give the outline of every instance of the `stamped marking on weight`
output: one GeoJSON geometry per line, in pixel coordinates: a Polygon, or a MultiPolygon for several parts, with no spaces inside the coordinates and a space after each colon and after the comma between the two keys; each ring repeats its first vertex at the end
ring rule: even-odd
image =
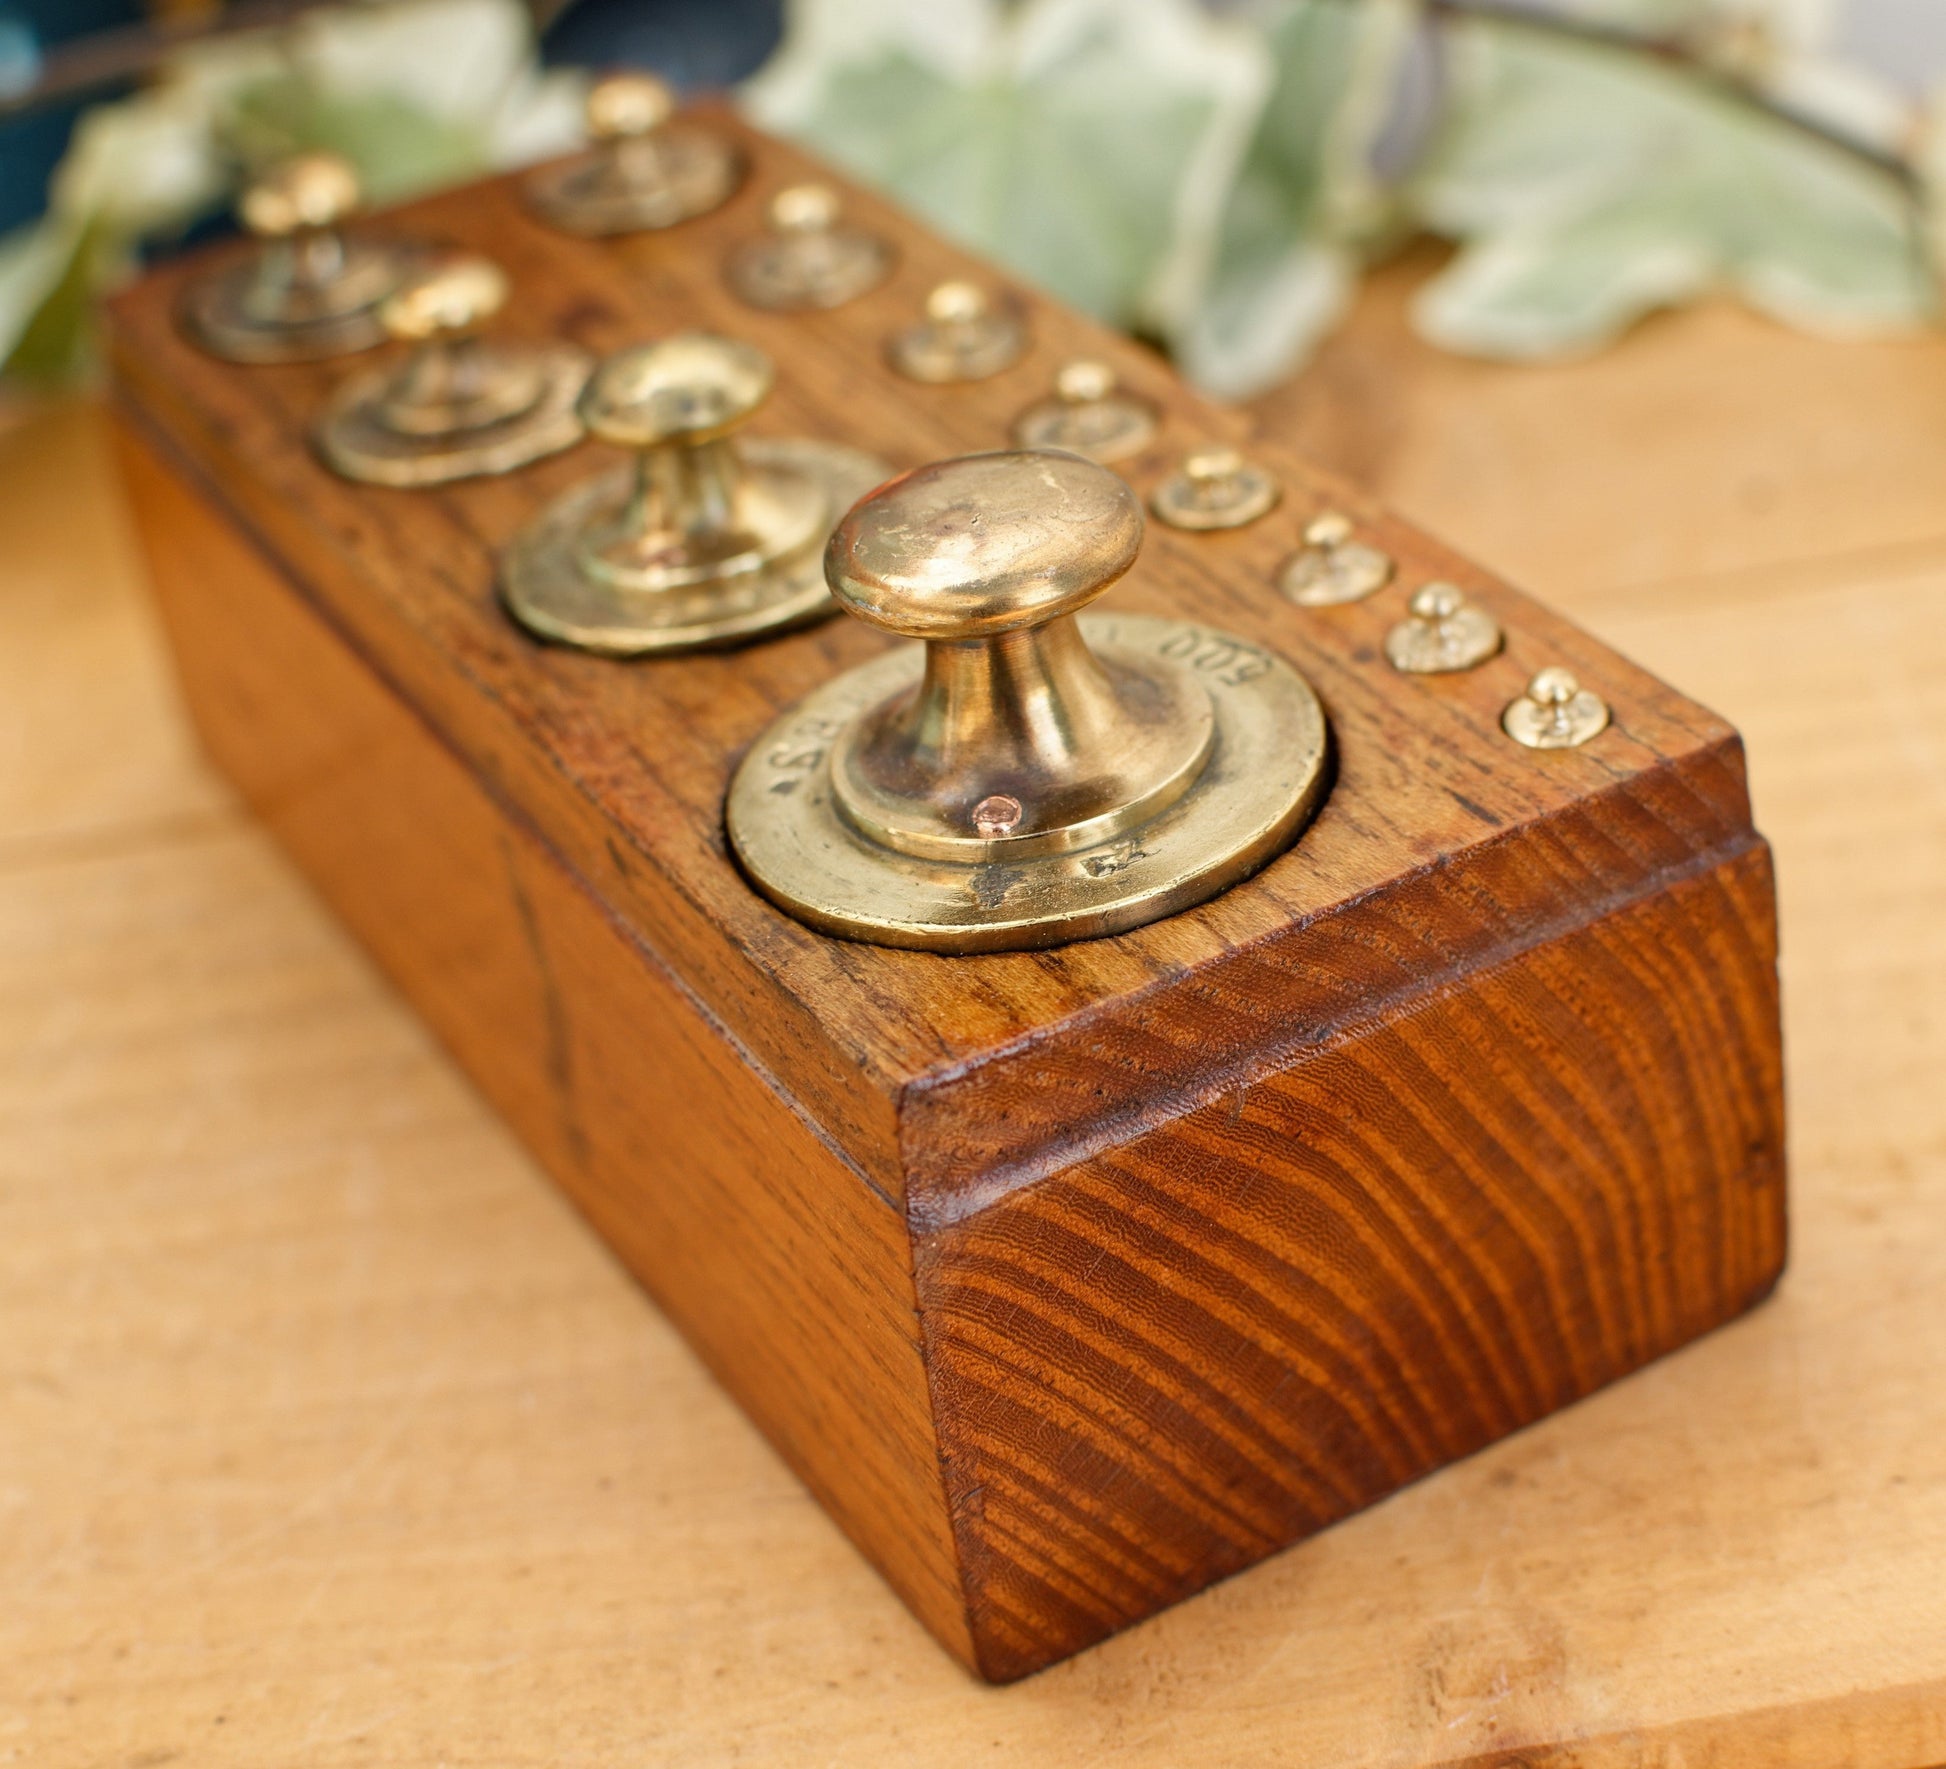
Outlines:
{"type": "Polygon", "coordinates": [[[1212,675],[1224,686],[1241,687],[1270,673],[1273,667],[1271,659],[1261,650],[1228,634],[1212,634],[1195,627],[1186,627],[1169,634],[1155,649],[1158,655],[1187,664],[1200,672],[1212,675]]]}

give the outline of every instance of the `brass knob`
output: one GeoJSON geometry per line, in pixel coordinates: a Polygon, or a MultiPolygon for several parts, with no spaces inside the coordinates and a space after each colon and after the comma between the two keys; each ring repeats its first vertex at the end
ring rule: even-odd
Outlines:
{"type": "Polygon", "coordinates": [[[563,229],[590,237],[668,227],[716,209],[736,190],[745,172],[742,150],[719,135],[674,122],[678,103],[669,85],[651,72],[635,71],[610,74],[592,84],[584,106],[591,151],[537,171],[528,181],[528,196],[545,216],[563,229]]]}
{"type": "Polygon", "coordinates": [[[636,456],[631,466],[572,490],[511,547],[502,580],[515,615],[547,636],[622,655],[732,642],[832,611],[819,571],[820,549],[839,510],[886,475],[885,464],[836,445],[806,441],[747,441],[736,433],[767,399],[775,377],[769,358],[749,344],[693,331],[615,353],[598,366],[581,395],[578,414],[592,436],[636,456]]]}
{"type": "Polygon", "coordinates": [[[1562,666],[1551,666],[1535,674],[1524,695],[1509,704],[1502,716],[1503,730],[1518,743],[1532,749],[1556,749],[1578,747],[1606,729],[1610,722],[1610,709],[1600,697],[1582,688],[1575,676],[1562,666]]]}
{"type": "Polygon", "coordinates": [[[588,92],[584,110],[589,134],[595,141],[610,142],[646,136],[663,126],[674,114],[676,106],[673,90],[662,79],[648,72],[614,73],[595,82],[588,92]]]}
{"type": "Polygon", "coordinates": [[[328,462],[347,477],[383,484],[421,486],[510,470],[575,444],[584,432],[574,406],[590,367],[586,353],[571,345],[513,343],[479,335],[505,305],[511,288],[503,270],[482,256],[455,256],[411,276],[378,307],[378,318],[388,337],[409,348],[402,365],[350,381],[333,396],[319,422],[318,445],[328,462]]]}
{"type": "Polygon", "coordinates": [[[1503,642],[1502,630],[1489,614],[1470,603],[1453,584],[1434,581],[1417,590],[1408,603],[1408,618],[1393,627],[1385,637],[1385,653],[1393,666],[1404,673],[1435,674],[1469,670],[1497,654],[1503,642]]]}
{"type": "Polygon", "coordinates": [[[891,272],[895,255],[889,240],[846,223],[839,194],[827,184],[808,182],[778,190],[767,207],[768,232],[743,244],[730,256],[725,273],[732,290],[750,306],[773,311],[827,310],[845,304],[882,283],[891,272]]]}
{"type": "Polygon", "coordinates": [[[731,788],[730,837],[759,887],[812,924],[862,939],[959,951],[1051,944],[1149,920],[1208,896],[1260,864],[1294,835],[1321,791],[1325,730],[1315,697],[1284,661],[1231,635],[1140,616],[1076,618],[1136,562],[1144,526],[1138,498],[1116,474],[1069,453],[1022,451],[966,457],[915,470],[881,487],[840,521],[824,555],[827,579],[841,606],[868,625],[925,643],[922,661],[899,651],[823,689],[756,746],[731,788]]]}
{"type": "Polygon", "coordinates": [[[1014,303],[994,300],[978,283],[957,279],[938,284],[927,296],[922,320],[894,335],[887,352],[894,367],[913,380],[938,384],[986,379],[1015,364],[1026,349],[1026,328],[1014,303]]]}
{"type": "Polygon", "coordinates": [[[245,227],[262,239],[285,238],[301,231],[335,229],[356,212],[362,196],[355,168],[338,154],[311,151],[282,161],[249,185],[239,201],[239,218],[245,227]]]}
{"type": "Polygon", "coordinates": [[[1159,412],[1152,403],[1121,388],[1113,367],[1096,359],[1074,359],[1057,371],[1051,396],[1032,405],[1018,417],[1013,429],[1013,440],[1023,448],[1065,450],[1105,464],[1140,453],[1154,440],[1159,424],[1159,412]]]}
{"type": "Polygon", "coordinates": [[[416,256],[409,248],[346,236],[342,226],[359,208],[360,188],[353,166],[333,153],[306,153],[282,161],[251,181],[238,200],[238,219],[259,244],[256,256],[191,286],[185,297],[185,320],[206,348],[233,360],[256,362],[316,359],[366,349],[386,336],[376,310],[410,270],[416,256]]]}

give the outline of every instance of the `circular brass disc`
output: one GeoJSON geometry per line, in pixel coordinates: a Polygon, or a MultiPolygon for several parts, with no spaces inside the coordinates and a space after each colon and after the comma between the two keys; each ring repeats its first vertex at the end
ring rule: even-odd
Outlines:
{"type": "Polygon", "coordinates": [[[880,285],[890,275],[894,261],[894,247],[881,237],[840,225],[827,230],[772,233],[747,242],[732,254],[724,270],[733,293],[750,306],[767,311],[832,310],[880,285]]]}
{"type": "Polygon", "coordinates": [[[1188,531],[1203,532],[1233,529],[1258,520],[1276,506],[1281,496],[1281,487],[1265,470],[1247,461],[1221,480],[1200,484],[1186,472],[1178,472],[1159,485],[1149,501],[1156,516],[1171,526],[1188,531]]]}
{"type": "MultiPolygon", "coordinates": [[[[823,578],[823,533],[812,544],[759,570],[655,591],[634,590],[590,576],[577,563],[577,543],[590,526],[611,519],[633,493],[635,468],[626,464],[574,487],[516,536],[503,557],[500,579],[501,597],[516,620],[543,638],[611,656],[631,656],[726,647],[821,619],[837,611],[823,578]]],[[[832,524],[863,495],[891,476],[890,465],[858,450],[805,439],[752,439],[738,444],[748,461],[809,474],[826,489],[832,524]]]]}
{"type": "Polygon", "coordinates": [[[654,133],[653,177],[631,179],[619,169],[613,148],[603,148],[541,168],[529,176],[526,189],[533,206],[557,227],[586,237],[601,237],[666,228],[717,209],[737,190],[746,172],[746,157],[733,143],[701,131],[668,124],[654,133]]]}
{"type": "Polygon", "coordinates": [[[1235,636],[1175,621],[1132,615],[1083,615],[1079,620],[1090,646],[1106,659],[1166,658],[1191,670],[1208,692],[1216,717],[1216,736],[1206,770],[1187,794],[1153,820],[1091,849],[976,865],[927,860],[877,846],[855,831],[834,804],[829,763],[833,745],[859,716],[917,681],[924,657],[918,645],[902,647],[818,689],[760,736],[732,780],[725,812],[730,841],[747,874],[766,898],[821,932],[882,945],[960,953],[1040,948],[1125,931],[1201,903],[1258,870],[1291,843],[1325,793],[1328,735],[1323,710],[1312,688],[1282,657],[1235,636]]]}
{"type": "Polygon", "coordinates": [[[1511,702],[1504,711],[1502,722],[1504,732],[1526,748],[1543,750],[1579,747],[1608,728],[1611,716],[1606,702],[1590,691],[1579,688],[1570,699],[1558,706],[1541,703],[1527,694],[1511,702]]]}
{"type": "Polygon", "coordinates": [[[1012,428],[1012,439],[1021,448],[1058,450],[1078,454],[1104,465],[1141,453],[1157,437],[1160,416],[1154,406],[1138,396],[1115,391],[1098,400],[1070,401],[1056,397],[1043,400],[1021,413],[1012,428]]]}
{"type": "Polygon", "coordinates": [[[395,380],[395,370],[377,370],[354,377],[334,395],[320,418],[316,434],[318,450],[329,466],[349,479],[396,487],[423,487],[473,477],[506,473],[575,445],[585,433],[575,405],[592,365],[588,354],[570,345],[538,346],[532,354],[541,371],[541,392],[533,404],[510,417],[462,430],[421,435],[403,432],[384,421],[380,409],[395,380]]]}
{"type": "Polygon", "coordinates": [[[1395,568],[1389,556],[1361,542],[1348,542],[1333,547],[1308,545],[1293,556],[1282,569],[1278,582],[1285,596],[1301,607],[1323,607],[1350,604],[1367,598],[1391,582],[1395,568]]]}
{"type": "Polygon", "coordinates": [[[322,304],[316,313],[267,318],[252,309],[259,276],[258,261],[248,258],[189,286],[182,299],[181,320],[192,338],[211,353],[230,361],[258,364],[320,360],[361,352],[386,341],[388,335],[378,313],[383,302],[424,260],[420,248],[352,236],[345,241],[346,281],[360,285],[360,299],[343,309],[322,304]]]}

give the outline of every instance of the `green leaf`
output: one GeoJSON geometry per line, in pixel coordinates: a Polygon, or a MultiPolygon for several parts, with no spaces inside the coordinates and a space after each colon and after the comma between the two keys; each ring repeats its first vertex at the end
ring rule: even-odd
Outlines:
{"type": "Polygon", "coordinates": [[[1030,0],[1014,8],[989,0],[936,0],[926,7],[857,5],[851,0],[800,0],[781,56],[744,93],[754,115],[894,194],[948,232],[1087,311],[1130,329],[1160,329],[1203,288],[1221,204],[1269,76],[1261,45],[1251,32],[1210,19],[1189,0],[1030,0]]]}
{"type": "Polygon", "coordinates": [[[1340,315],[1356,284],[1361,245],[1386,219],[1387,203],[1372,167],[1372,154],[1387,116],[1416,13],[1404,0],[1371,0],[1352,6],[1337,0],[1287,0],[1266,17],[1266,35],[1275,70],[1273,85],[1227,201],[1208,285],[1180,317],[1170,340],[1188,377],[1221,397],[1243,398],[1291,374],[1340,315]]]}
{"type": "Polygon", "coordinates": [[[1452,265],[1421,292],[1414,315],[1424,335],[1447,348],[1485,356],[1523,358],[1592,350],[1646,312],[1721,287],[1793,325],[1847,334],[1910,327],[1930,318],[1935,302],[1909,199],[1895,176],[1692,74],[1634,55],[1478,20],[1451,33],[1456,103],[1414,195],[1426,225],[1466,242],[1452,265]]]}

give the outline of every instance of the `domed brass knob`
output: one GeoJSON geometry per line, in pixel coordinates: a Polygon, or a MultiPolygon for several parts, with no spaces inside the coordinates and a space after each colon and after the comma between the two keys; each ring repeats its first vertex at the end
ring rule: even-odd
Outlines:
{"type": "Polygon", "coordinates": [[[751,345],[696,331],[619,352],[598,366],[578,402],[581,419],[595,438],[635,454],[632,466],[575,488],[514,541],[503,568],[503,591],[515,615],[542,635],[618,655],[734,643],[832,612],[817,562],[836,514],[888,472],[884,463],[836,445],[809,441],[748,441],[734,434],[768,397],[774,377],[770,361],[751,345]]]}
{"type": "Polygon", "coordinates": [[[1125,459],[1146,449],[1155,438],[1161,417],[1155,404],[1122,388],[1111,366],[1094,358],[1069,360],[1056,374],[1052,396],[1033,404],[1016,419],[1012,438],[1023,448],[1062,449],[1104,463],[1125,459]]]}
{"type": "Polygon", "coordinates": [[[830,185],[806,182],[779,190],[768,205],[769,232],[740,246],[727,261],[726,276],[733,291],[750,306],[773,311],[825,310],[840,306],[882,283],[891,272],[895,254],[889,241],[844,222],[841,199],[830,185]]]}
{"type": "Polygon", "coordinates": [[[660,78],[646,71],[613,74],[595,82],[588,92],[585,109],[588,132],[594,140],[606,142],[645,136],[670,121],[677,104],[671,88],[660,78]]]}
{"type": "Polygon", "coordinates": [[[410,351],[401,366],[355,378],[336,393],[318,422],[318,445],[329,464],[348,477],[382,484],[421,486],[509,470],[573,445],[584,433],[574,405],[590,368],[586,353],[571,345],[518,343],[479,336],[508,301],[509,281],[497,265],[482,257],[456,256],[410,278],[380,305],[378,317],[388,336],[410,351]]]}
{"type": "Polygon", "coordinates": [[[831,590],[850,614],[882,630],[924,641],[923,658],[900,650],[820,690],[755,745],[733,784],[728,807],[729,836],[753,881],[784,908],[827,931],[890,944],[963,951],[1046,945],[1136,925],[1206,898],[1261,865],[1293,837],[1321,793],[1325,740],[1322,712],[1310,690],[1283,659],[1230,635],[1147,617],[1076,617],[1135,564],[1144,526],[1139,501],[1120,477],[1075,455],[1021,450],[946,461],[894,479],[854,508],[834,530],[824,561],[831,590]]]}
{"type": "Polygon", "coordinates": [[[184,319],[199,342],[214,353],[236,361],[263,362],[318,359],[369,348],[386,336],[377,310],[412,268],[416,255],[410,248],[348,236],[340,230],[357,209],[361,194],[355,171],[341,156],[309,152],[281,162],[247,185],[238,203],[239,219],[260,244],[254,256],[194,285],[185,296],[184,319]]]}
{"type": "Polygon", "coordinates": [[[668,227],[716,209],[734,193],[745,172],[742,150],[718,135],[674,122],[676,98],[669,86],[654,74],[639,71],[613,74],[593,83],[586,101],[586,123],[593,145],[589,152],[541,169],[529,180],[528,193],[535,206],[555,224],[578,235],[601,236],[668,227]]]}

